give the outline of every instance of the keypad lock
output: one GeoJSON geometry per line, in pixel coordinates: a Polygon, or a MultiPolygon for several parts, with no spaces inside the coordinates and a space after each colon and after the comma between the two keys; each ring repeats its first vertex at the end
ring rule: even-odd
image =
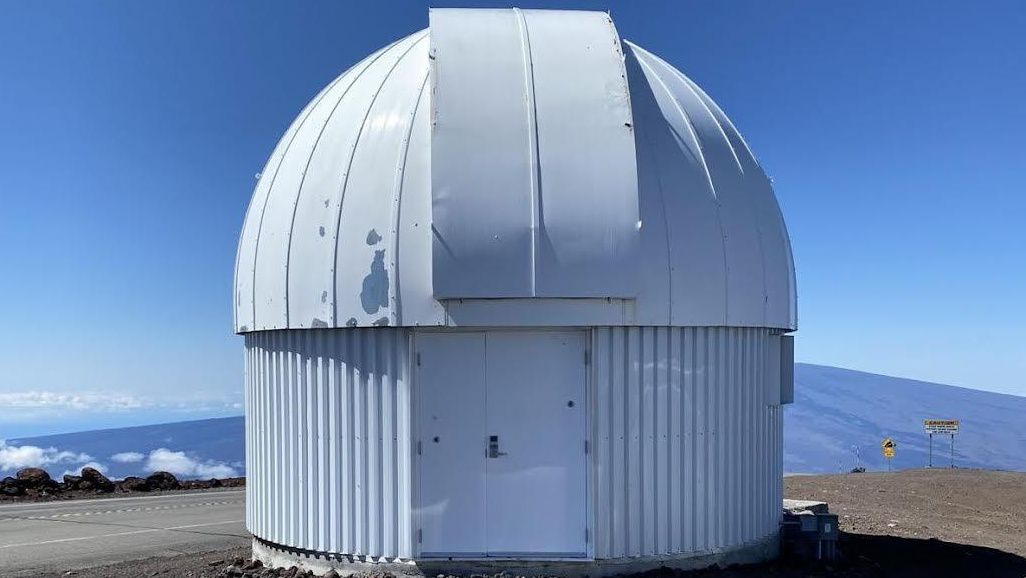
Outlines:
{"type": "Polygon", "coordinates": [[[507,455],[506,452],[499,451],[499,436],[495,435],[489,436],[488,449],[487,456],[490,458],[497,458],[501,456],[507,455]]]}

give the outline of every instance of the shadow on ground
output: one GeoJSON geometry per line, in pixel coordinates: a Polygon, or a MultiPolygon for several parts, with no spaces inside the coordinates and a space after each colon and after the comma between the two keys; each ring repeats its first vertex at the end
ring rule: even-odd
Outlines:
{"type": "Polygon", "coordinates": [[[843,559],[829,563],[811,562],[785,559],[757,565],[685,572],[662,569],[638,575],[645,578],[696,578],[700,577],[721,578],[771,576],[784,578],[815,577],[850,578],[855,577],[948,578],[1026,578],[1026,559],[1018,555],[991,548],[946,542],[934,539],[914,539],[900,537],[842,533],[839,544],[843,559]]]}

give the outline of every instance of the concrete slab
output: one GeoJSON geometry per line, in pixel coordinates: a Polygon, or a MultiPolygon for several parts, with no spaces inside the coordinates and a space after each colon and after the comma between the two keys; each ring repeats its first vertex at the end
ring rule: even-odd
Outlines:
{"type": "Polygon", "coordinates": [[[796,514],[803,511],[808,511],[814,514],[824,514],[829,512],[828,504],[826,502],[818,501],[805,500],[783,499],[783,510],[790,513],[796,514]]]}

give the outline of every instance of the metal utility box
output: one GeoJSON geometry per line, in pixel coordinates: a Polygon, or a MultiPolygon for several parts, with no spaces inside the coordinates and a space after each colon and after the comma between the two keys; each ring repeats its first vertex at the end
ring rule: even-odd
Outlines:
{"type": "Polygon", "coordinates": [[[838,555],[837,546],[839,535],[838,518],[836,514],[824,513],[814,513],[806,511],[797,513],[785,512],[782,524],[782,539],[784,553],[801,558],[808,558],[827,561],[836,559],[838,555]]]}

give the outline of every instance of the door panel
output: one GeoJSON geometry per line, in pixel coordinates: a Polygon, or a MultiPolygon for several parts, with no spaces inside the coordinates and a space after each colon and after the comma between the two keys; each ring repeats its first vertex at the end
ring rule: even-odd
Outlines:
{"type": "Polygon", "coordinates": [[[489,436],[497,436],[499,456],[487,459],[487,541],[489,556],[541,554],[552,556],[584,556],[586,549],[585,533],[586,523],[585,384],[584,335],[579,332],[489,332],[487,338],[487,427],[489,436]]]}
{"type": "Polygon", "coordinates": [[[420,453],[418,510],[422,557],[532,556],[573,557],[586,555],[586,501],[585,332],[510,332],[424,333],[416,335],[418,419],[420,453]]]}
{"type": "Polygon", "coordinates": [[[483,333],[421,333],[416,336],[420,448],[419,520],[421,533],[421,551],[424,556],[455,554],[462,556],[480,556],[486,552],[485,458],[483,444],[486,435],[485,408],[485,339],[483,333]]]}

